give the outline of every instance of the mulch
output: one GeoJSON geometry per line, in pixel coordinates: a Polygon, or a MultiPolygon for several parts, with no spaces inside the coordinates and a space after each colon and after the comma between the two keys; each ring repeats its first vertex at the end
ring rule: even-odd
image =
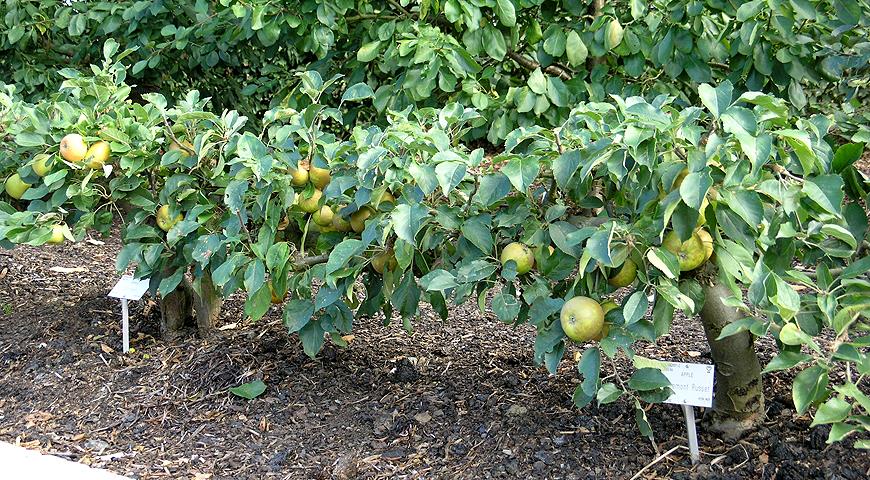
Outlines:
{"type": "MultiPolygon", "coordinates": [[[[203,342],[192,334],[171,345],[157,340],[157,303],[147,298],[131,304],[133,354],[120,354],[120,307],[105,295],[117,279],[113,263],[120,246],[116,236],[98,241],[37,248],[21,247],[0,254],[0,439],[136,478],[244,479],[543,478],[578,479],[631,478],[662,453],[686,443],[682,413],[676,405],[653,405],[648,413],[655,435],[655,446],[637,432],[631,403],[625,400],[598,407],[574,408],[570,397],[580,378],[572,358],[583,346],[572,346],[555,377],[533,363],[534,328],[506,326],[470,304],[454,306],[446,322],[424,307],[411,335],[397,321],[384,326],[381,318],[357,320],[349,348],[325,347],[314,361],[303,354],[298,337],[285,334],[277,308],[255,325],[243,319],[241,298],[227,300],[218,336],[203,342]],[[259,378],[268,386],[264,394],[251,402],[229,394],[228,388],[259,378]],[[52,267],[79,268],[66,274],[52,267]]],[[[765,425],[739,442],[727,444],[700,426],[702,463],[694,468],[681,447],[636,477],[643,479],[866,479],[870,473],[870,454],[842,445],[825,445],[828,427],[809,428],[810,416],[795,414],[790,395],[791,372],[764,376],[768,410],[765,425]]],[[[659,359],[710,363],[708,348],[698,321],[680,318],[669,335],[653,345],[641,345],[642,354],[659,359]]],[[[761,339],[758,349],[765,363],[776,351],[770,339],[761,339]]],[[[626,361],[618,361],[616,368],[625,379],[630,371],[626,361]]],[[[613,366],[605,365],[603,375],[614,373],[613,366]]]]}

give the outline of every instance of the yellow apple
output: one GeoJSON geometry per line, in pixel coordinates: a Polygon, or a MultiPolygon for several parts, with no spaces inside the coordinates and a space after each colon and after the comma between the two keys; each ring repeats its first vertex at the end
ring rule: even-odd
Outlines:
{"type": "Polygon", "coordinates": [[[45,154],[39,154],[34,157],[34,161],[31,166],[35,174],[41,177],[44,177],[50,171],[50,167],[48,165],[48,161],[50,158],[50,156],[45,154]]]}
{"type": "Polygon", "coordinates": [[[87,166],[92,169],[100,169],[105,164],[109,157],[111,151],[108,143],[104,141],[98,141],[91,146],[87,151],[84,160],[87,166]]]}
{"type": "Polygon", "coordinates": [[[321,168],[311,165],[308,174],[310,182],[319,190],[322,190],[330,183],[331,179],[330,171],[327,169],[321,168]]]}
{"type": "Polygon", "coordinates": [[[170,218],[170,210],[168,205],[163,205],[158,209],[157,214],[157,224],[160,229],[167,232],[177,223],[183,219],[183,215],[179,214],[173,219],[170,218]]]}
{"type": "Polygon", "coordinates": [[[5,185],[5,190],[8,195],[16,200],[20,200],[26,190],[30,188],[30,184],[25,183],[17,173],[16,173],[7,178],[5,185]]]}
{"type": "Polygon", "coordinates": [[[52,234],[50,240],[46,243],[56,245],[64,243],[65,237],[64,232],[69,229],[64,225],[56,224],[52,226],[52,234]]]}
{"type": "Polygon", "coordinates": [[[563,306],[560,313],[560,323],[565,334],[572,340],[579,342],[585,342],[596,338],[602,331],[604,324],[604,312],[600,304],[593,299],[583,296],[577,296],[567,301],[563,306]]]}
{"type": "Polygon", "coordinates": [[[395,270],[398,264],[392,249],[391,248],[372,257],[371,265],[376,272],[383,274],[385,270],[395,270]]]}
{"type": "Polygon", "coordinates": [[[301,210],[307,213],[314,213],[319,209],[320,205],[320,201],[322,197],[322,191],[316,188],[310,197],[306,198],[301,198],[299,201],[299,206],[301,210]]]}
{"type": "Polygon", "coordinates": [[[370,207],[364,206],[357,211],[353,213],[350,218],[350,224],[354,232],[361,233],[365,228],[365,221],[373,215],[374,211],[370,207]]]}
{"type": "Polygon", "coordinates": [[[79,162],[84,159],[88,151],[88,147],[81,135],[77,134],[68,134],[61,139],[60,146],[60,153],[63,158],[70,162],[79,162]]]}
{"type": "Polygon", "coordinates": [[[516,264],[517,274],[521,275],[529,272],[534,265],[534,254],[528,246],[518,242],[513,242],[506,246],[502,251],[500,258],[501,264],[504,266],[508,261],[513,260],[516,264]]]}
{"type": "Polygon", "coordinates": [[[297,170],[297,169],[290,168],[289,170],[291,175],[291,185],[299,187],[305,186],[309,180],[309,172],[306,170],[301,168],[297,170]]]}
{"type": "Polygon", "coordinates": [[[334,217],[334,214],[332,210],[329,206],[324,205],[318,210],[313,213],[312,216],[313,221],[318,225],[322,227],[330,226],[334,217]]]}

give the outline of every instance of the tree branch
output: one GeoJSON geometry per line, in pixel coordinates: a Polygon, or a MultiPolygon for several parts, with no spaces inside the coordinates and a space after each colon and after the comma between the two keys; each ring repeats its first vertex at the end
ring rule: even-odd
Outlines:
{"type": "Polygon", "coordinates": [[[292,267],[293,271],[301,271],[313,266],[327,262],[329,258],[329,254],[323,254],[314,256],[304,257],[294,259],[292,267]]]}
{"type": "MultiPolygon", "coordinates": [[[[508,51],[507,55],[519,65],[529,70],[534,70],[541,67],[540,63],[526,56],[514,51],[508,51]]],[[[565,70],[555,65],[549,65],[541,70],[549,75],[558,77],[566,81],[570,80],[573,78],[571,74],[565,70]]]]}
{"type": "Polygon", "coordinates": [[[575,226],[580,227],[595,227],[600,226],[613,220],[613,218],[607,217],[581,216],[571,216],[567,218],[567,222],[575,226]]]}

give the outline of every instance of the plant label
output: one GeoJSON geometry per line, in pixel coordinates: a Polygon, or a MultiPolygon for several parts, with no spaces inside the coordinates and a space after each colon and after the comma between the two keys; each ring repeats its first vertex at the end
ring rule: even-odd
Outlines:
{"type": "Polygon", "coordinates": [[[109,293],[107,296],[121,299],[122,309],[122,345],[124,354],[129,352],[129,319],[128,300],[139,300],[148,289],[150,281],[146,279],[140,280],[135,279],[131,276],[122,276],[118,282],[109,293]]]}
{"type": "Polygon", "coordinates": [[[108,294],[109,297],[131,300],[139,300],[149,288],[149,279],[138,280],[130,276],[123,276],[108,294]]]}
{"type": "Polygon", "coordinates": [[[661,370],[671,383],[670,387],[674,393],[664,402],[668,403],[703,407],[711,407],[713,397],[714,365],[672,362],[661,362],[665,364],[661,370]]]}

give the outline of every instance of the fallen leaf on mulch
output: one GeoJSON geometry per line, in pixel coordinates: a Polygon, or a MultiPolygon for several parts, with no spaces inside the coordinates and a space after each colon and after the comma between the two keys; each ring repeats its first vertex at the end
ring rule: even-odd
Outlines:
{"type": "Polygon", "coordinates": [[[53,272],[62,273],[72,273],[89,272],[88,268],[82,267],[51,267],[49,270],[53,272]]]}

